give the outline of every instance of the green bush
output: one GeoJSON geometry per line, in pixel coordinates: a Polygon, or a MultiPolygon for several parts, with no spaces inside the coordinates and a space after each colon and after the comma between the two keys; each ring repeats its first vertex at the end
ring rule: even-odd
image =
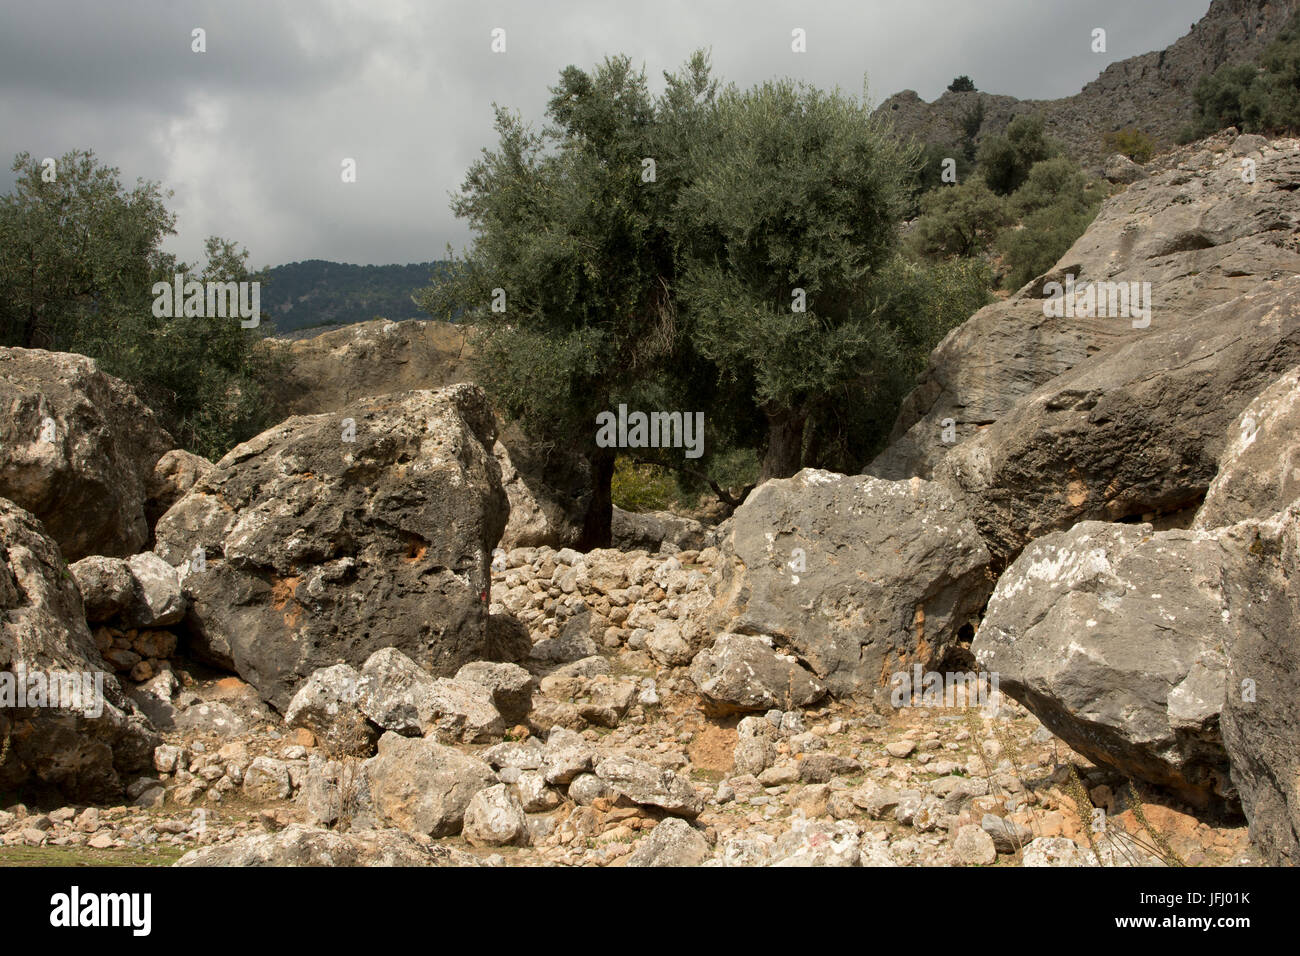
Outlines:
{"type": "Polygon", "coordinates": [[[930,191],[921,198],[921,214],[907,237],[906,244],[913,255],[931,259],[975,256],[989,248],[998,232],[1012,221],[1006,200],[992,192],[983,180],[973,179],[958,185],[930,191]]]}
{"type": "Polygon", "coordinates": [[[1004,135],[987,138],[980,146],[977,155],[977,163],[989,187],[999,195],[1009,195],[1023,184],[1035,164],[1058,154],[1060,150],[1059,144],[1044,135],[1044,120],[1038,116],[1022,116],[1011,120],[1004,135]]]}
{"type": "Polygon", "coordinates": [[[960,75],[951,82],[947,89],[951,92],[969,92],[977,90],[974,84],[968,75],[960,75]]]}
{"type": "Polygon", "coordinates": [[[1156,144],[1153,138],[1135,127],[1127,127],[1122,129],[1106,133],[1103,138],[1104,145],[1112,152],[1123,154],[1135,162],[1141,164],[1148,163],[1155,153],[1156,144]]]}
{"type": "Polygon", "coordinates": [[[53,179],[44,178],[44,165],[25,152],[14,159],[15,185],[10,193],[0,197],[0,344],[79,353],[96,359],[105,371],[130,383],[182,448],[213,459],[272,424],[265,386],[279,373],[277,364],[259,343],[265,328],[242,328],[237,318],[162,318],[152,315],[153,282],[171,282],[176,272],[201,281],[261,281],[247,269],[248,252],[214,236],[206,240],[204,268],[190,267],[160,249],[164,237],[174,233],[174,216],[164,207],[165,195],[156,183],[140,181],[130,191],[121,184],[119,170],[99,164],[92,151],[73,150],[55,162],[53,179]]]}
{"type": "Polygon", "coordinates": [[[1034,164],[1023,186],[1010,197],[1009,204],[1019,223],[1004,230],[997,238],[995,246],[1002,257],[1005,270],[1004,287],[1015,290],[1049,270],[1086,229],[1095,217],[1103,197],[1103,190],[1098,182],[1090,179],[1071,161],[1062,156],[1034,164]]]}
{"type": "Polygon", "coordinates": [[[616,506],[627,511],[640,512],[659,510],[669,510],[679,502],[679,490],[672,473],[667,469],[658,465],[638,463],[623,455],[616,457],[614,473],[611,482],[611,497],[616,506]]]}

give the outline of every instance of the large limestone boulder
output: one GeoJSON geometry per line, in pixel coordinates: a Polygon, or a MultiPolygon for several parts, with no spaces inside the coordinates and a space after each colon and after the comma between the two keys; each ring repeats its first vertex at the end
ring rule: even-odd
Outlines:
{"type": "Polygon", "coordinates": [[[712,646],[699,652],[690,665],[689,676],[714,711],[725,712],[766,711],[774,708],[789,710],[811,706],[826,695],[826,688],[792,656],[778,654],[765,639],[753,636],[723,633],[718,636],[712,646]]]}
{"type": "Polygon", "coordinates": [[[1230,425],[1257,394],[1300,361],[1300,274],[1261,284],[1252,291],[1195,317],[1164,323],[1158,316],[1142,337],[1105,350],[1034,392],[996,423],[954,449],[936,471],[936,479],[950,482],[962,490],[975,522],[999,565],[1009,563],[1029,540],[1087,519],[1114,521],[1170,515],[1170,523],[1190,521],[1177,514],[1198,505],[1215,477],[1230,425]]]}
{"type": "Polygon", "coordinates": [[[176,570],[153,552],[144,552],[126,559],[97,556],[86,557],[71,565],[69,569],[78,587],[85,607],[87,622],[96,623],[118,618],[125,627],[134,628],[162,627],[177,623],[184,615],[186,605],[176,570]]]}
{"type": "Polygon", "coordinates": [[[898,482],[806,469],[789,479],[768,481],[755,490],[733,516],[731,530],[724,542],[718,597],[709,612],[718,629],[740,634],[768,635],[776,649],[793,655],[830,691],[839,694],[886,686],[892,673],[918,663],[930,670],[972,633],[972,625],[992,589],[988,552],[962,504],[939,484],[918,479],[898,482]]]}
{"type": "Polygon", "coordinates": [[[450,675],[465,663],[486,657],[490,554],[506,523],[506,502],[497,465],[488,450],[495,436],[493,414],[482,391],[466,383],[437,391],[417,391],[360,401],[335,413],[292,418],[234,449],[158,522],[156,551],[179,570],[190,605],[191,649],[210,661],[235,669],[282,712],[300,682],[319,668],[343,662],[359,667],[375,650],[392,646],[435,674],[450,675]]]}
{"type": "Polygon", "coordinates": [[[1233,424],[1218,462],[1218,471],[1195,518],[1194,528],[1208,529],[1235,523],[1248,518],[1265,518],[1278,513],[1300,496],[1300,367],[1292,369],[1263,391],[1252,401],[1233,424]]]}
{"type": "MultiPolygon", "coordinates": [[[[472,380],[471,360],[476,353],[469,328],[438,321],[375,319],[297,341],[268,340],[266,345],[284,361],[285,372],[272,399],[284,417],[337,411],[362,399],[420,389],[439,388],[472,380]]],[[[558,548],[577,545],[590,501],[590,468],[582,457],[529,441],[516,427],[504,427],[489,448],[498,461],[510,508],[509,520],[500,541],[504,549],[544,545],[558,548]]]]}
{"type": "Polygon", "coordinates": [[[269,339],[264,343],[284,364],[284,373],[272,397],[278,412],[284,417],[336,411],[365,397],[445,386],[470,381],[470,364],[474,351],[467,334],[469,328],[439,321],[375,319],[334,330],[309,338],[290,341],[269,339]]]}
{"type": "Polygon", "coordinates": [[[1251,838],[1274,865],[1300,866],[1300,748],[1297,744],[1297,729],[1300,725],[1300,697],[1295,686],[1300,663],[1300,501],[1279,514],[1260,520],[1248,520],[1217,533],[1229,546],[1223,574],[1225,593],[1231,610],[1226,647],[1229,662],[1226,701],[1221,723],[1224,745],[1231,760],[1232,776],[1250,824],[1251,838]]]}
{"type": "Polygon", "coordinates": [[[672,554],[685,550],[700,550],[706,546],[707,528],[699,521],[665,511],[639,512],[629,512],[615,506],[612,511],[611,536],[612,547],[621,551],[632,551],[643,550],[653,554],[663,553],[672,554]]]}
{"type": "Polygon", "coordinates": [[[436,837],[460,834],[467,810],[476,793],[498,783],[491,767],[479,759],[429,739],[409,738],[390,732],[380,737],[377,754],[363,765],[375,813],[379,820],[404,831],[436,837]]]}
{"type": "Polygon", "coordinates": [[[1155,533],[1150,525],[1083,522],[1069,531],[1048,535],[1031,543],[1000,578],[972,648],[981,667],[999,676],[1000,690],[1025,705],[1052,731],[1085,756],[1147,781],[1172,788],[1202,806],[1231,795],[1227,756],[1218,727],[1224,703],[1230,612],[1222,584],[1223,547],[1213,534],[1176,530],[1155,533]]]}
{"type": "MultiPolygon", "coordinates": [[[[929,477],[947,453],[1005,417],[1034,391],[1103,350],[1131,340],[1151,341],[1154,332],[1171,329],[1257,288],[1261,282],[1300,272],[1300,251],[1286,240],[1300,225],[1300,195],[1293,187],[1300,175],[1300,151],[1295,140],[1274,140],[1248,156],[1236,155],[1232,136],[1214,138],[1157,159],[1146,168],[1150,176],[1107,200],[1093,223],[1051,270],[1005,300],[987,306],[947,336],[933,352],[915,390],[905,400],[887,448],[865,471],[884,478],[929,477]],[[1125,318],[1050,317],[1044,314],[1043,286],[1049,281],[1063,282],[1068,273],[1080,287],[1095,281],[1150,283],[1154,307],[1149,328],[1136,328],[1125,318]],[[1255,182],[1243,181],[1244,158],[1255,162],[1255,182]]],[[[1151,369],[1164,367],[1163,354],[1153,350],[1151,369]]],[[[1217,320],[1237,325],[1230,309],[1217,320]]]]}
{"type": "Polygon", "coordinates": [[[92,554],[127,556],[147,549],[151,530],[146,514],[147,492],[156,461],[175,444],[127,384],[102,372],[93,360],[79,355],[15,348],[0,348],[0,494],[36,516],[70,562],[92,554]]]}
{"type": "Polygon", "coordinates": [[[154,748],[162,742],[143,715],[123,693],[110,667],[102,660],[88,629],[80,595],[56,544],[46,536],[40,522],[8,500],[0,499],[0,721],[6,724],[7,755],[0,764],[0,790],[39,784],[49,785],[76,799],[121,799],[123,777],[150,768],[154,748]]]}
{"type": "Polygon", "coordinates": [[[156,524],[158,519],[202,478],[212,471],[214,465],[207,459],[181,449],[173,449],[161,456],[154,467],[147,484],[146,514],[151,528],[156,524]]]}

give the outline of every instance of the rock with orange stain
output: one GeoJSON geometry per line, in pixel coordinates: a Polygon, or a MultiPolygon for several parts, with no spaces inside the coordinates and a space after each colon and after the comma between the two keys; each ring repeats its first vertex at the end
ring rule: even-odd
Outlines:
{"type": "Polygon", "coordinates": [[[485,394],[474,385],[461,384],[435,391],[415,391],[360,400],[334,413],[293,417],[243,444],[226,456],[158,521],[156,552],[178,570],[189,601],[190,648],[198,657],[242,674],[275,708],[283,710],[301,683],[315,670],[343,662],[358,668],[375,650],[392,646],[435,675],[450,676],[465,663],[489,657],[488,606],[481,596],[490,589],[489,559],[506,523],[507,502],[492,447],[497,427],[485,394]]]}

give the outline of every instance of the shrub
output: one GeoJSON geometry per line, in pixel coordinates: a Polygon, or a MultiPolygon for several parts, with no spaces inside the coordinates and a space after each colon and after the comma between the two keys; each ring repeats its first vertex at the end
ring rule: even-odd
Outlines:
{"type": "Polygon", "coordinates": [[[624,455],[616,457],[614,473],[611,482],[611,495],[613,503],[626,511],[639,512],[670,509],[677,503],[679,495],[677,485],[670,471],[661,466],[636,462],[624,455]]]}
{"type": "Polygon", "coordinates": [[[968,75],[960,75],[951,82],[947,89],[951,92],[969,92],[977,90],[974,84],[968,75]]]}
{"type": "Polygon", "coordinates": [[[983,180],[973,179],[964,183],[926,193],[921,200],[921,214],[907,238],[907,244],[913,254],[928,258],[965,257],[979,254],[989,247],[997,233],[1012,220],[1006,200],[992,192],[983,180]]]}
{"type": "Polygon", "coordinates": [[[993,191],[1001,195],[1009,195],[1023,184],[1034,164],[1060,153],[1060,147],[1055,141],[1045,136],[1043,118],[1036,116],[1022,116],[1014,119],[1009,123],[1004,135],[987,138],[979,147],[977,161],[986,182],[993,191]]]}
{"type": "Polygon", "coordinates": [[[1012,211],[1022,222],[998,235],[995,245],[1005,262],[1004,287],[1016,289],[1049,270],[1080,236],[1095,217],[1103,197],[1100,183],[1090,179],[1072,162],[1064,157],[1057,157],[1035,164],[1024,184],[1008,201],[1012,211]]]}
{"type": "Polygon", "coordinates": [[[1103,138],[1104,144],[1109,151],[1120,153],[1137,163],[1142,164],[1148,163],[1155,153],[1156,144],[1154,139],[1135,127],[1127,127],[1122,129],[1106,133],[1103,138]]]}

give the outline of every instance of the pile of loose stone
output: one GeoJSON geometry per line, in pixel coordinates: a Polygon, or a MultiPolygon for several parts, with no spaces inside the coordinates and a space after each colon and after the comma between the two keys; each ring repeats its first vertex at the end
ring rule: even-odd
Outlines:
{"type": "Polygon", "coordinates": [[[3,842],[103,847],[196,846],[184,864],[309,863],[322,854],[359,863],[546,865],[1154,865],[1163,855],[1147,824],[1188,864],[1253,863],[1244,827],[1214,828],[1179,809],[1146,802],[1135,809],[1122,781],[1071,752],[1016,703],[1001,697],[997,711],[911,707],[879,714],[870,701],[833,699],[804,687],[805,706],[782,704],[767,684],[783,679],[778,656],[758,638],[709,633],[702,620],[717,550],[663,555],[528,548],[495,557],[492,611],[512,614],[528,627],[533,653],[520,664],[483,661],[465,665],[453,678],[434,678],[394,648],[377,651],[359,669],[341,664],[318,671],[299,689],[281,721],[224,680],[198,681],[183,673],[160,691],[188,719],[155,753],[156,775],[131,782],[132,807],[33,814],[18,806],[0,816],[3,842]],[[1071,762],[1077,766],[1089,803],[1106,808],[1110,836],[1086,833],[1072,788],[1071,762]],[[761,660],[749,686],[717,661],[761,660]],[[220,726],[192,718],[198,707],[226,715],[220,726]]]}

